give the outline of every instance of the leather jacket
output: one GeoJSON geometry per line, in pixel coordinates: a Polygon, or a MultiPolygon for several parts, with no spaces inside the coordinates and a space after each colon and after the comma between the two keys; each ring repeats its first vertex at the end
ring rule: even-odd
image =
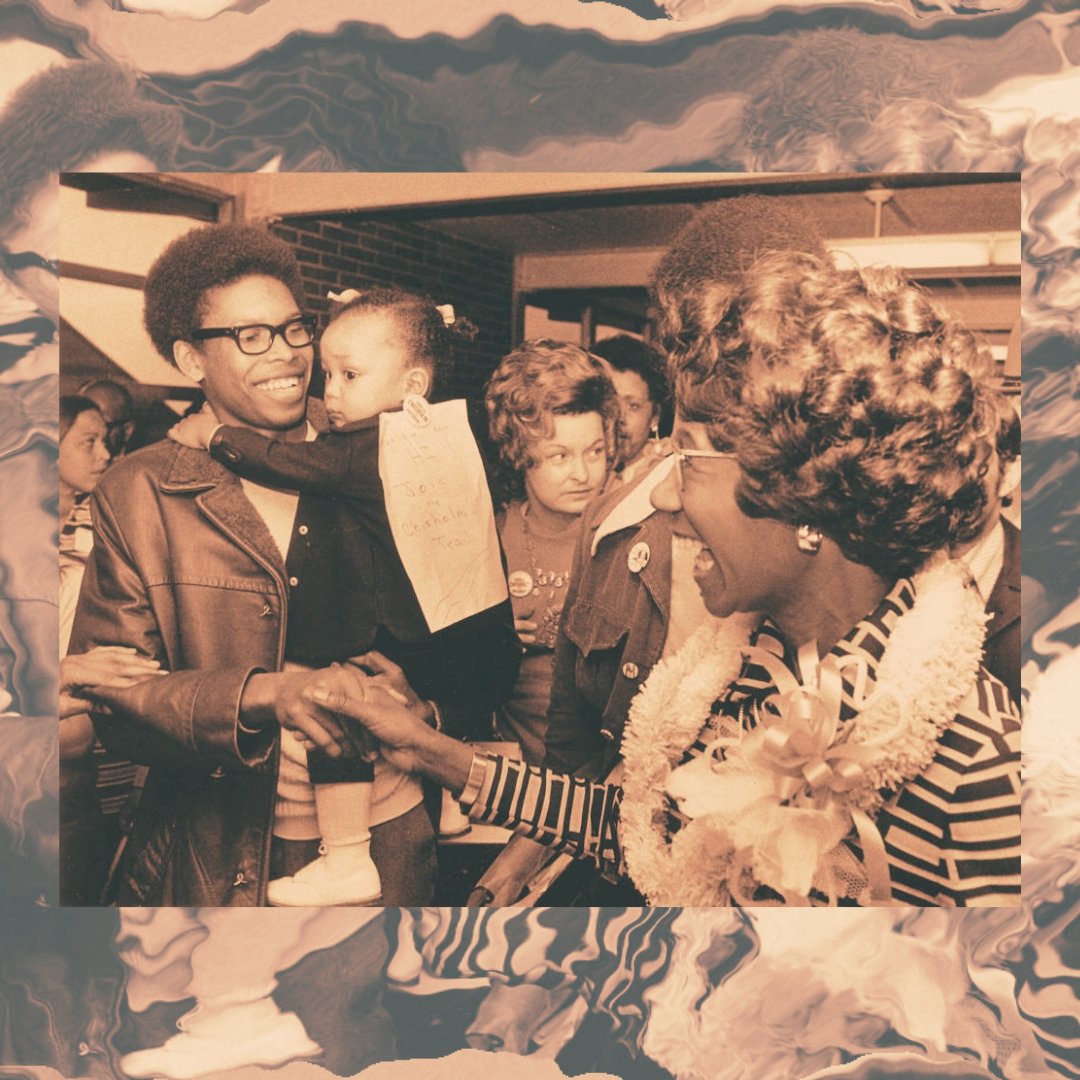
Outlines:
{"type": "Polygon", "coordinates": [[[402,667],[418,696],[438,702],[445,732],[457,738],[490,738],[492,710],[513,690],[521,654],[509,599],[431,634],[394,542],[378,470],[378,417],[345,431],[333,432],[311,443],[277,443],[238,427],[219,427],[208,452],[231,471],[258,484],[300,491],[300,499],[288,556],[288,574],[302,585],[291,589],[286,654],[291,661],[315,667],[375,649],[402,667]]]}
{"type": "Polygon", "coordinates": [[[129,760],[151,766],[117,896],[120,904],[246,906],[264,904],[278,766],[276,726],[254,735],[240,729],[238,711],[245,682],[253,672],[278,670],[283,662],[287,598],[286,569],[266,525],[244,495],[238,479],[204,453],[163,442],[137,452],[114,464],[98,486],[93,498],[96,538],[74,622],[70,651],[82,652],[99,645],[124,645],[160,660],[168,672],[128,690],[109,692],[109,709],[93,716],[98,736],[106,747],[129,760]]]}

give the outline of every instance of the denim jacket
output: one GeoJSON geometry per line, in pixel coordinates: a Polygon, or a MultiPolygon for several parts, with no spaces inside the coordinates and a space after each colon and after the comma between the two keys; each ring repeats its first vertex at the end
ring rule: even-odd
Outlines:
{"type": "Polygon", "coordinates": [[[623,500],[631,497],[640,485],[617,489],[596,502],[585,519],[555,651],[554,679],[548,717],[545,764],[555,769],[591,778],[603,777],[619,759],[619,747],[631,702],[662,653],[670,614],[671,572],[671,542],[673,515],[657,510],[636,524],[602,536],[593,554],[593,541],[599,527],[623,500]],[[639,570],[632,569],[631,553],[646,544],[649,560],[639,570]]]}

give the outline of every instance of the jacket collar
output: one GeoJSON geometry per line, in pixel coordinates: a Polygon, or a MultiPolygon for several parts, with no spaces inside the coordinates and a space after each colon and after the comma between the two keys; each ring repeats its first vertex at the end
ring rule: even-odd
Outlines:
{"type": "Polygon", "coordinates": [[[239,478],[213,459],[206,451],[177,446],[175,454],[159,481],[160,490],[167,495],[194,495],[205,516],[217,527],[248,549],[250,553],[279,576],[284,576],[284,566],[278,549],[262,517],[245,495],[239,478]]]}
{"type": "Polygon", "coordinates": [[[651,492],[667,474],[672,465],[662,462],[604,512],[590,526],[594,531],[590,549],[591,558],[596,556],[600,544],[605,538],[633,529],[633,534],[625,537],[619,542],[616,557],[627,559],[626,572],[629,577],[634,574],[629,565],[629,556],[637,544],[645,544],[650,552],[648,562],[637,573],[665,621],[670,617],[672,557],[671,544],[673,514],[655,510],[650,501],[651,492]]]}
{"type": "Polygon", "coordinates": [[[597,523],[591,545],[590,554],[595,555],[599,544],[603,538],[630,526],[640,524],[656,512],[651,500],[652,491],[669,475],[674,463],[673,456],[664,459],[645,475],[629,492],[626,497],[617,502],[606,516],[597,523]]]}
{"type": "Polygon", "coordinates": [[[222,465],[213,459],[208,452],[177,445],[175,454],[159,481],[161,490],[169,493],[211,488],[223,483],[238,483],[237,477],[222,465]]]}
{"type": "MultiPolygon", "coordinates": [[[[211,487],[226,483],[239,484],[237,475],[218,463],[208,452],[173,444],[174,454],[164,471],[159,482],[162,491],[178,492],[211,487]]],[[[318,425],[312,419],[307,420],[307,438],[310,442],[318,434],[318,425]]]]}

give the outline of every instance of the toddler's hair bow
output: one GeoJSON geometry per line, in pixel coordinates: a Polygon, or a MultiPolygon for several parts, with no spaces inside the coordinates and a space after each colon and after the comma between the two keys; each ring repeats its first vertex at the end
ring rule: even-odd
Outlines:
{"type": "Polygon", "coordinates": [[[444,326],[448,327],[454,324],[456,317],[454,309],[451,304],[444,304],[442,305],[436,305],[436,309],[439,313],[443,320],[444,326]]]}
{"type": "Polygon", "coordinates": [[[350,303],[360,298],[362,294],[358,290],[349,288],[339,293],[330,290],[327,295],[328,300],[335,303],[344,304],[350,303]]]}

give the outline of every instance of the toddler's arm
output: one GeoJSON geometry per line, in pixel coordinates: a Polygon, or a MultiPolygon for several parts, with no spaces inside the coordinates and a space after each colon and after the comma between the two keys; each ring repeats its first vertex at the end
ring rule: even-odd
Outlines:
{"type": "Polygon", "coordinates": [[[368,498],[382,503],[383,493],[378,470],[378,426],[345,433],[332,433],[309,442],[266,438],[246,428],[219,425],[210,441],[208,449],[213,458],[238,475],[255,483],[317,495],[368,498]]]}

